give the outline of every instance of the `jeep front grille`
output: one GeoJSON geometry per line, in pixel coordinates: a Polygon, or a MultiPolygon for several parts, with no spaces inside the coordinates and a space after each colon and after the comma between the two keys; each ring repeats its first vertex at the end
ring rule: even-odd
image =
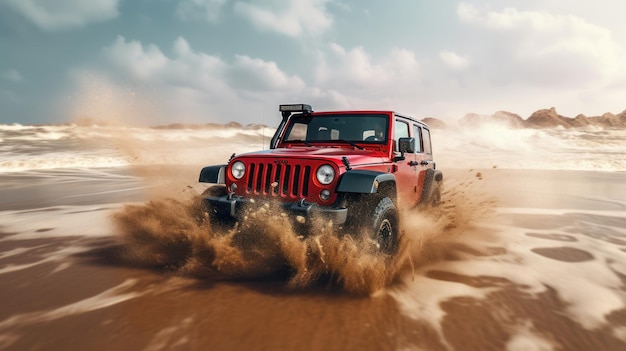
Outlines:
{"type": "Polygon", "coordinates": [[[311,166],[277,164],[271,163],[253,163],[249,165],[249,175],[247,183],[247,190],[248,194],[276,197],[288,198],[297,200],[308,196],[308,184],[311,172],[311,166]]]}

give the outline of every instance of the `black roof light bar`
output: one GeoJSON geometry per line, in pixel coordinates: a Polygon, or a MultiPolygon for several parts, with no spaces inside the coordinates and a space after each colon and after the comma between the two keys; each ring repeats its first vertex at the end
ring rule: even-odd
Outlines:
{"type": "Polygon", "coordinates": [[[280,105],[279,106],[279,110],[282,114],[283,118],[284,119],[288,118],[292,113],[296,113],[311,114],[313,111],[311,106],[307,104],[282,104],[280,105]]]}

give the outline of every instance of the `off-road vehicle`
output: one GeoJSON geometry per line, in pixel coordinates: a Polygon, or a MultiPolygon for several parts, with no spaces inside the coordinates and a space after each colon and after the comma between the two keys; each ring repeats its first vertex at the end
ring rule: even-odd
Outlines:
{"type": "Polygon", "coordinates": [[[443,177],[433,161],[429,127],[416,119],[390,111],[350,111],[316,112],[308,104],[290,104],[278,106],[283,118],[270,142],[269,150],[233,155],[226,164],[203,167],[198,181],[220,185],[208,189],[202,201],[213,224],[238,221],[246,207],[261,206],[269,202],[277,203],[282,212],[288,214],[298,226],[309,225],[319,219],[331,223],[341,229],[350,228],[349,233],[367,233],[382,253],[392,254],[397,250],[399,231],[399,219],[398,208],[438,203],[440,199],[440,185],[443,177]]]}

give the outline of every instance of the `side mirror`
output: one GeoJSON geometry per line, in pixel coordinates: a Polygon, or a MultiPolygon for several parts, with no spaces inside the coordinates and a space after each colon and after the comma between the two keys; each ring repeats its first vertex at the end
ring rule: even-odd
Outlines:
{"type": "Polygon", "coordinates": [[[415,151],[415,138],[405,137],[401,137],[398,141],[398,147],[400,154],[400,156],[393,157],[395,162],[401,161],[406,159],[405,158],[404,154],[407,153],[414,153],[415,151]]]}
{"type": "Polygon", "coordinates": [[[401,154],[408,153],[414,153],[415,151],[415,138],[409,137],[401,137],[403,138],[399,138],[398,144],[399,151],[401,154]]]}

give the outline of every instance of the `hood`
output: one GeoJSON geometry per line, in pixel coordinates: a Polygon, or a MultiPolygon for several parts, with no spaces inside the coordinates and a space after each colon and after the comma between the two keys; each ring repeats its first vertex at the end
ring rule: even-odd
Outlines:
{"type": "Polygon", "coordinates": [[[299,147],[295,148],[283,148],[259,151],[242,154],[236,156],[237,159],[246,158],[260,158],[283,159],[293,158],[298,159],[303,159],[332,162],[341,165],[343,157],[346,157],[352,165],[375,163],[380,163],[385,158],[385,154],[381,151],[369,149],[361,150],[351,148],[333,147],[299,147]]]}

